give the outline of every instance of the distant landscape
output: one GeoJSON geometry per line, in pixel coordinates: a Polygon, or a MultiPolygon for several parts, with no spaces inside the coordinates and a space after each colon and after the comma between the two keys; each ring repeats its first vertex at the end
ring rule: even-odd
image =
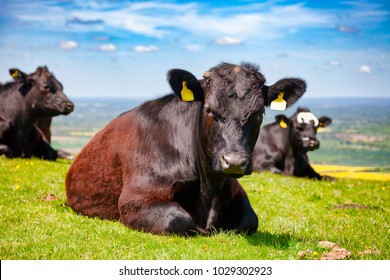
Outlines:
{"type": "MultiPolygon", "coordinates": [[[[374,167],[374,171],[388,172],[390,168],[390,98],[359,98],[355,99],[349,98],[302,98],[298,103],[282,113],[289,117],[296,111],[297,107],[307,107],[318,117],[325,115],[333,119],[333,123],[328,127],[320,130],[318,136],[321,142],[321,146],[319,150],[309,153],[310,162],[315,164],[361,166],[374,167]]],[[[141,99],[86,99],[73,99],[76,106],[74,112],[67,116],[54,117],[52,128],[53,139],[52,143],[54,147],[64,149],[76,154],[89,140],[111,120],[120,114],[131,109],[145,101],[141,99]]],[[[282,112],[267,110],[264,117],[263,125],[273,122],[275,116],[282,112]]]]}

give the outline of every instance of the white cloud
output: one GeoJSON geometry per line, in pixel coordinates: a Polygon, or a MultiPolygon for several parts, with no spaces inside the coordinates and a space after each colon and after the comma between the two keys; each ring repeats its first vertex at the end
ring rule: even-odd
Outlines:
{"type": "Polygon", "coordinates": [[[101,45],[97,48],[99,51],[106,52],[112,52],[116,51],[116,46],[113,44],[103,44],[105,45],[101,45]]]}
{"type": "Polygon", "coordinates": [[[204,47],[204,46],[196,44],[188,44],[184,46],[186,47],[185,48],[190,51],[195,52],[202,50],[204,47]]]}
{"type": "Polygon", "coordinates": [[[233,37],[223,37],[221,38],[217,38],[215,41],[216,44],[221,45],[233,45],[242,44],[243,42],[243,40],[239,38],[233,37]]]}
{"type": "Polygon", "coordinates": [[[363,73],[371,73],[372,71],[370,67],[366,65],[363,65],[359,67],[359,71],[363,73]]]}
{"type": "Polygon", "coordinates": [[[363,4],[358,1],[345,2],[351,7],[345,13],[349,12],[353,21],[348,23],[353,25],[337,25],[340,21],[340,16],[337,10],[332,10],[309,8],[302,3],[289,5],[280,1],[269,0],[261,3],[246,4],[245,2],[240,5],[228,5],[216,8],[211,4],[201,2],[183,3],[165,3],[157,1],[118,3],[114,1],[74,1],[72,10],[38,1],[37,3],[10,4],[10,14],[16,13],[19,20],[30,23],[41,23],[46,29],[51,28],[57,31],[63,28],[82,32],[94,30],[107,30],[111,28],[128,31],[150,37],[161,38],[168,35],[176,36],[180,32],[192,33],[191,35],[206,37],[206,39],[224,37],[237,37],[246,40],[250,38],[271,40],[277,38],[282,38],[305,28],[311,28],[315,27],[328,28],[336,27],[340,32],[355,33],[361,31],[353,26],[363,26],[363,23],[370,23],[374,20],[381,21],[387,20],[390,12],[381,10],[377,4],[363,4]],[[48,11],[42,14],[41,10],[48,11]]]}
{"type": "Polygon", "coordinates": [[[313,9],[305,8],[303,4],[289,5],[275,5],[272,1],[261,5],[255,4],[244,5],[233,9],[229,5],[217,9],[201,3],[178,4],[169,4],[156,2],[138,3],[129,3],[125,5],[111,5],[109,10],[99,6],[92,6],[87,9],[76,9],[72,12],[66,11],[59,7],[50,10],[50,14],[31,14],[25,11],[18,18],[28,22],[43,22],[46,26],[58,30],[62,28],[71,28],[75,31],[86,32],[84,31],[108,28],[114,28],[128,31],[150,37],[160,38],[171,34],[176,35],[179,30],[210,38],[223,37],[230,37],[271,39],[280,37],[307,27],[328,27],[334,25],[336,16],[313,9]],[[69,27],[69,22],[78,22],[69,27]]]}
{"type": "Polygon", "coordinates": [[[340,25],[336,27],[336,30],[340,31],[338,32],[346,33],[350,33],[355,34],[360,32],[361,31],[357,28],[350,26],[340,25]]]}
{"type": "Polygon", "coordinates": [[[138,45],[133,48],[133,50],[136,52],[157,52],[161,50],[156,46],[154,45],[143,46],[145,45],[138,45]]]}
{"type": "Polygon", "coordinates": [[[74,41],[63,41],[59,43],[59,47],[64,50],[68,50],[73,49],[77,47],[78,47],[78,43],[74,41]]]}
{"type": "Polygon", "coordinates": [[[338,67],[342,65],[341,64],[339,61],[333,60],[331,61],[329,61],[329,65],[334,67],[338,67]]]}

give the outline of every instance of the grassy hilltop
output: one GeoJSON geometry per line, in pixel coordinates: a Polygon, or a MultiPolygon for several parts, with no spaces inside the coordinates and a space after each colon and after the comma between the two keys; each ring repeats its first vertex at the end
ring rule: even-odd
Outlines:
{"type": "Polygon", "coordinates": [[[259,218],[259,227],[257,232],[251,236],[229,232],[220,232],[209,237],[199,236],[189,238],[173,236],[158,236],[129,229],[121,225],[119,221],[108,221],[76,215],[66,203],[64,179],[71,162],[62,160],[55,162],[51,162],[34,159],[29,160],[0,158],[0,210],[0,259],[176,259],[319,259],[332,250],[318,245],[319,241],[331,241],[350,252],[349,259],[390,259],[389,228],[390,194],[390,181],[381,181],[346,179],[339,179],[334,182],[325,182],[279,176],[266,173],[247,176],[240,180],[247,191],[253,206],[259,218]]]}

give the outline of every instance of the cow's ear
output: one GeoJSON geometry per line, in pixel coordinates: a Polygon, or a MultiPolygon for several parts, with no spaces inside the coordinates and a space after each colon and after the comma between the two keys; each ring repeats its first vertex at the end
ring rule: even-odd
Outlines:
{"type": "Polygon", "coordinates": [[[12,68],[8,70],[11,76],[16,82],[20,82],[25,83],[27,82],[27,74],[26,74],[18,69],[16,68],[12,68]]]}
{"type": "Polygon", "coordinates": [[[325,127],[329,126],[332,122],[332,119],[328,117],[324,116],[323,116],[319,118],[319,127],[325,127]]]}
{"type": "Polygon", "coordinates": [[[262,89],[265,94],[266,92],[267,100],[266,104],[272,109],[275,110],[284,110],[293,104],[303,95],[306,90],[306,84],[304,80],[296,78],[285,78],[278,81],[274,84],[268,87],[263,85],[262,89]]]}
{"type": "Polygon", "coordinates": [[[195,101],[203,101],[203,90],[200,81],[191,73],[185,70],[179,69],[173,69],[168,72],[167,78],[170,85],[174,92],[179,98],[180,100],[188,102],[195,101]]]}
{"type": "Polygon", "coordinates": [[[278,123],[280,127],[284,129],[288,127],[289,125],[289,119],[284,115],[277,115],[276,117],[275,115],[276,123],[278,123]]]}

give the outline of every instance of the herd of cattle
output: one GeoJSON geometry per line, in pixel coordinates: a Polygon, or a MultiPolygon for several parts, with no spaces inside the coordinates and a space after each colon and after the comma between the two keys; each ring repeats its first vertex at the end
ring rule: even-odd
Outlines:
{"type": "MultiPolygon", "coordinates": [[[[316,135],[318,127],[327,127],[332,120],[325,116],[318,119],[306,108],[298,108],[297,112],[289,118],[284,115],[278,115],[275,122],[261,128],[265,107],[288,107],[295,103],[306,91],[306,82],[297,78],[284,78],[269,86],[265,85],[266,80],[255,65],[244,63],[237,65],[222,63],[205,72],[200,81],[191,73],[181,69],[173,69],[168,72],[168,81],[174,93],[145,103],[115,118],[90,140],[73,161],[66,178],[67,203],[78,213],[108,219],[119,219],[125,226],[158,234],[186,234],[201,233],[206,234],[215,229],[228,229],[252,233],[258,229],[258,219],[250,204],[247,195],[237,179],[254,171],[267,171],[284,175],[322,179],[333,179],[332,177],[319,175],[309,164],[307,152],[320,148],[316,135]]],[[[56,150],[50,146],[51,135],[50,130],[51,118],[61,114],[66,115],[74,111],[74,105],[63,92],[63,86],[46,67],[38,67],[34,73],[26,74],[18,69],[9,69],[10,74],[14,81],[0,85],[0,153],[9,157],[27,157],[36,156],[44,159],[71,158],[65,151],[56,150]]]]}

